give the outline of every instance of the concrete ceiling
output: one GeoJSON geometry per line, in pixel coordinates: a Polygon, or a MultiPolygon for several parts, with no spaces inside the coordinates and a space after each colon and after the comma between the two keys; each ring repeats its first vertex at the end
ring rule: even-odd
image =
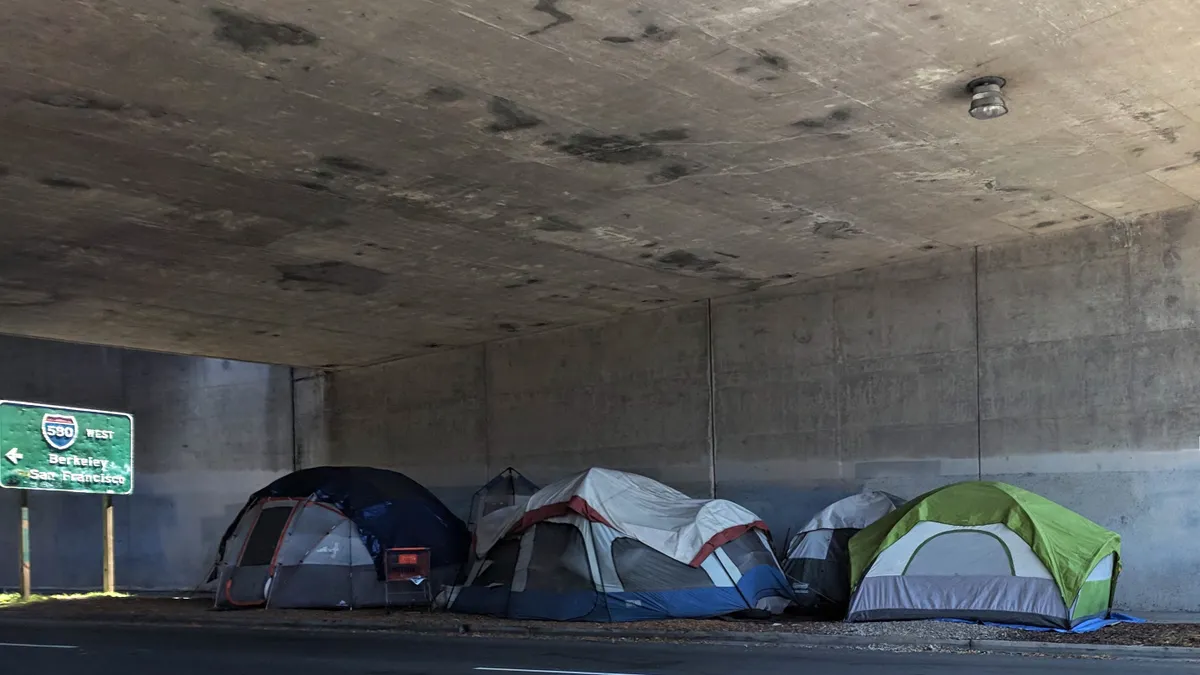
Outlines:
{"type": "Polygon", "coordinates": [[[665,0],[649,3],[609,0],[239,0],[236,5],[183,0],[7,0],[0,40],[0,332],[312,366],[357,364],[609,317],[624,312],[724,295],[991,242],[1179,208],[1200,199],[1200,4],[1192,0],[665,0]],[[976,122],[967,115],[966,81],[987,73],[1005,76],[1010,115],[976,122]]]}

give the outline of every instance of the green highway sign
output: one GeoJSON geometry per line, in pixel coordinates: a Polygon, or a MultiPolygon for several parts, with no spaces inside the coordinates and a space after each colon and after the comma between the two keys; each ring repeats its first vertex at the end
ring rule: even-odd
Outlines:
{"type": "Polygon", "coordinates": [[[103,494],[130,495],[133,490],[133,418],[130,414],[0,400],[0,488],[103,494]]]}

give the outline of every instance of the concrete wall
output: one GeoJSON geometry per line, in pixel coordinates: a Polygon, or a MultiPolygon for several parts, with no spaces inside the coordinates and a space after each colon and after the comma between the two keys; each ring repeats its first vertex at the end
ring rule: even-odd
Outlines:
{"type": "Polygon", "coordinates": [[[622,321],[545,334],[340,373],[330,378],[327,407],[331,410],[329,464],[368,465],[397,469],[426,485],[465,518],[474,492],[493,475],[512,465],[541,485],[598,464],[637,471],[703,495],[709,483],[708,396],[706,312],[702,306],[632,316],[622,321]]]}
{"type": "Polygon", "coordinates": [[[630,316],[604,325],[564,330],[332,376],[329,455],[341,463],[372,463],[396,468],[426,482],[463,513],[473,488],[509,464],[543,483],[596,464],[646,473],[696,495],[707,495],[714,475],[718,495],[740,501],[760,513],[780,537],[828,502],[864,488],[886,489],[909,498],[940,484],[979,477],[1001,479],[1038,492],[1124,534],[1126,560],[1117,603],[1143,610],[1200,610],[1200,584],[1181,584],[1200,564],[1200,333],[1200,223],[1187,211],[979,249],[688,307],[630,316]]]}
{"type": "MultiPolygon", "coordinates": [[[[251,492],[293,468],[291,377],[290,368],[120,350],[14,338],[0,338],[0,398],[125,411],[135,414],[135,493],[128,497],[114,497],[116,581],[119,588],[188,590],[201,582],[220,535],[251,492]]],[[[35,588],[98,589],[102,580],[101,500],[99,496],[30,492],[32,577],[35,588]]],[[[18,493],[0,489],[0,554],[11,564],[0,564],[0,588],[17,585],[18,493]]]]}

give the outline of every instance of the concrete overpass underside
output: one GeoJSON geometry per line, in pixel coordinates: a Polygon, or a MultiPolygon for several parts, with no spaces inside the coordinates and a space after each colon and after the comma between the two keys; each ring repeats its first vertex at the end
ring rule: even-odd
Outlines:
{"type": "MultiPolygon", "coordinates": [[[[782,537],[832,501],[868,487],[909,497],[956,480],[999,479],[1033,490],[1121,533],[1125,545],[1117,604],[1137,610],[1197,610],[1200,587],[1177,581],[1200,557],[1200,210],[1200,43],[1194,36],[1200,5],[1192,0],[725,0],[619,3],[612,0],[287,0],[7,0],[0,24],[0,335],[0,370],[0,397],[133,412],[138,422],[137,492],[117,501],[117,583],[124,588],[188,589],[204,577],[220,536],[248,495],[282,473],[319,464],[371,465],[404,471],[464,516],[475,489],[510,465],[542,485],[595,465],[637,471],[697,496],[716,494],[751,507],[782,537]],[[1009,114],[984,121],[969,116],[968,81],[1003,76],[1009,114]]],[[[100,581],[98,500],[44,492],[32,495],[35,586],[93,589],[100,581]]],[[[0,530],[0,551],[16,551],[16,518],[0,530]]],[[[0,521],[17,507],[15,490],[0,490],[0,521]]],[[[14,585],[17,567],[0,565],[0,587],[14,585]]]]}
{"type": "Polygon", "coordinates": [[[359,365],[540,331],[972,248],[1188,209],[1200,195],[1200,45],[1192,34],[1200,6],[1188,0],[1033,0],[1021,3],[934,0],[733,0],[637,2],[554,0],[338,1],[9,0],[0,36],[0,333],[308,366],[359,365]],[[983,122],[968,116],[967,81],[984,74],[1007,77],[1008,116],[983,122]]]}

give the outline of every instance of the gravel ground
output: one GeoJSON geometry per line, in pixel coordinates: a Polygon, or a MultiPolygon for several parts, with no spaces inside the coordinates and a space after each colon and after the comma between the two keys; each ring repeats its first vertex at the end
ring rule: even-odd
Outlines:
{"type": "Polygon", "coordinates": [[[631,624],[568,624],[547,622],[513,621],[485,617],[411,610],[386,613],[381,610],[328,611],[316,610],[265,610],[215,611],[210,598],[179,599],[131,596],[47,600],[30,604],[0,605],[0,618],[31,618],[81,620],[153,621],[157,619],[211,625],[262,625],[276,621],[299,621],[321,625],[352,628],[357,624],[384,624],[399,629],[445,630],[449,632],[485,632],[495,627],[582,628],[620,632],[678,632],[683,639],[691,632],[767,632],[878,637],[901,637],[921,640],[970,639],[1047,641],[1052,642],[1200,646],[1200,624],[1126,624],[1110,627],[1094,633],[1078,635],[1034,632],[969,624],[930,621],[862,623],[822,622],[786,617],[773,620],[680,620],[639,622],[631,624]]]}

